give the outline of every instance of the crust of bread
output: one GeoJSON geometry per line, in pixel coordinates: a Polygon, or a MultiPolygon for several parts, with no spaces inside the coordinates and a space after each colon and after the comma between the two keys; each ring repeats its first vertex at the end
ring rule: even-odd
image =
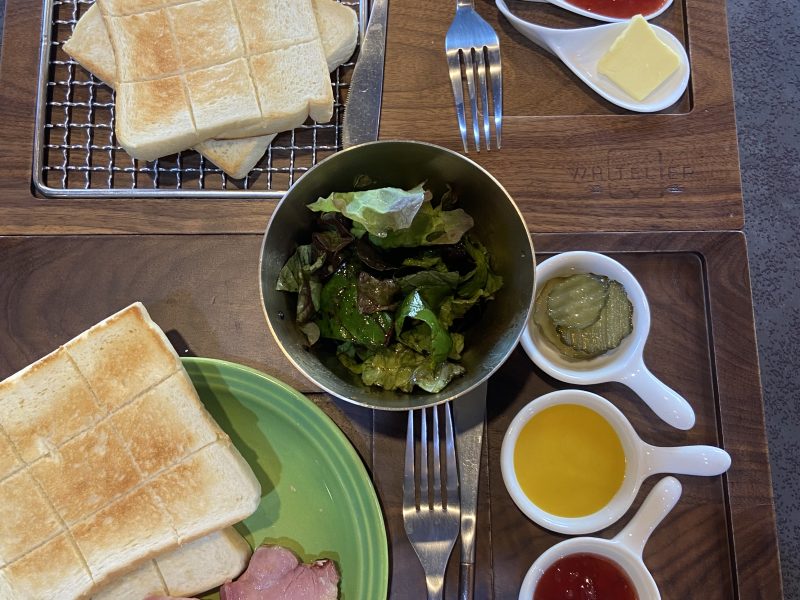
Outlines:
{"type": "Polygon", "coordinates": [[[103,16],[98,6],[93,3],[75,25],[72,35],[63,45],[63,50],[77,61],[85,68],[113,88],[118,80],[116,72],[117,66],[113,48],[103,16]]]}
{"type": "Polygon", "coordinates": [[[333,71],[339,66],[343,64],[352,56],[358,41],[358,18],[356,12],[349,7],[334,0],[313,0],[313,7],[318,26],[329,71],[333,71]]]}
{"type": "Polygon", "coordinates": [[[329,121],[332,115],[333,99],[325,58],[320,44],[315,42],[306,42],[251,57],[250,66],[262,111],[271,131],[284,131],[302,124],[307,116],[319,122],[329,121]],[[306,64],[307,68],[300,70],[296,69],[296,64],[306,64]]]}
{"type": "Polygon", "coordinates": [[[189,543],[149,561],[130,573],[114,580],[93,594],[93,600],[140,600],[150,595],[181,597],[193,597],[238,577],[246,567],[252,552],[248,543],[231,526],[189,543]]]}
{"type": "Polygon", "coordinates": [[[220,440],[196,453],[184,461],[155,478],[148,486],[154,493],[168,513],[181,543],[193,540],[244,519],[255,511],[259,504],[261,487],[251,469],[235,447],[227,440],[220,440]]]}
{"type": "Polygon", "coordinates": [[[102,405],[112,411],[127,403],[144,390],[165,379],[174,372],[183,369],[180,361],[163,332],[152,320],[143,305],[137,302],[89,329],[69,342],[64,346],[102,405]]]}
{"type": "Polygon", "coordinates": [[[236,139],[211,139],[196,145],[195,149],[234,179],[244,178],[255,166],[263,156],[277,134],[236,139]]]}
{"type": "Polygon", "coordinates": [[[133,571],[114,580],[92,595],[92,600],[141,600],[152,595],[159,596],[168,596],[169,594],[154,561],[148,561],[133,571]]]}
{"type": "Polygon", "coordinates": [[[208,535],[181,547],[179,551],[160,556],[156,560],[167,587],[169,595],[177,597],[189,597],[216,587],[239,576],[247,567],[252,551],[247,541],[230,527],[208,535]]]}
{"type": "MultiPolygon", "coordinates": [[[[116,66],[114,52],[100,7],[96,4],[91,6],[78,22],[71,37],[64,46],[64,50],[97,77],[114,87],[116,82],[116,66]]],[[[311,0],[329,72],[333,71],[352,55],[358,39],[358,23],[355,11],[335,0],[311,0]]],[[[233,178],[243,178],[254,168],[274,138],[274,133],[234,139],[226,132],[222,132],[219,139],[211,139],[195,144],[194,148],[233,178]]],[[[115,0],[114,5],[117,14],[129,14],[135,11],[136,0],[126,4],[115,0]]],[[[234,43],[227,51],[231,56],[238,52],[238,44],[234,43]]],[[[164,3],[156,2],[144,6],[163,7],[164,3]]],[[[201,52],[187,53],[187,57],[202,56],[201,52]]],[[[181,59],[185,66],[192,64],[186,56],[181,59]]],[[[189,36],[186,43],[188,48],[190,43],[198,38],[189,36]]],[[[184,7],[176,7],[171,14],[178,14],[184,7]]],[[[252,43],[265,39],[263,35],[252,43]]],[[[264,2],[258,4],[264,11],[264,2]]],[[[179,28],[175,35],[182,35],[179,28]]],[[[239,7],[245,11],[244,4],[239,7]]]]}

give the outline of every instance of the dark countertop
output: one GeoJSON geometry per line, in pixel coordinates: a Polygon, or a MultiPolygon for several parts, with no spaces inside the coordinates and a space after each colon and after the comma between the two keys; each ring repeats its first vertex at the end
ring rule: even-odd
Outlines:
{"type": "MultiPolygon", "coordinates": [[[[800,188],[800,96],[800,4],[788,1],[760,3],[756,11],[749,0],[728,0],[729,24],[746,223],[745,230],[748,246],[763,390],[780,545],[785,599],[800,599],[800,471],[795,467],[800,461],[800,414],[795,401],[800,383],[797,357],[800,353],[800,338],[792,328],[800,322],[800,242],[796,233],[800,230],[800,188]]],[[[4,0],[0,0],[0,28],[3,22],[4,0]]]]}
{"type": "Polygon", "coordinates": [[[758,3],[757,11],[749,0],[728,0],[734,87],[746,221],[745,230],[748,246],[763,390],[785,593],[787,599],[800,599],[800,470],[800,415],[796,401],[800,378],[797,356],[800,352],[800,337],[792,330],[800,321],[800,237],[800,119],[800,57],[797,52],[800,40],[800,5],[795,2],[758,3]]]}

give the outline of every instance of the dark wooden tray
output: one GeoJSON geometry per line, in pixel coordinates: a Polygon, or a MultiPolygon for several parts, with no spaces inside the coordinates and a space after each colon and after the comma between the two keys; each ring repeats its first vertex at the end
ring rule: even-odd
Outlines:
{"type": "MultiPolygon", "coordinates": [[[[589,90],[560,61],[519,34],[498,11],[493,0],[477,0],[477,9],[499,35],[503,63],[504,121],[502,150],[476,153],[471,141],[470,157],[482,164],[506,186],[519,204],[533,232],[580,231],[713,230],[741,229],[743,214],[724,0],[678,0],[654,22],[672,32],[687,47],[693,71],[689,89],[676,104],[659,114],[635,114],[616,107],[589,90]]],[[[381,138],[411,138],[440,144],[463,152],[444,52],[444,38],[454,14],[453,2],[398,0],[390,4],[384,99],[381,127],[381,138]]],[[[509,8],[521,17],[550,27],[569,28],[595,25],[599,23],[547,4],[508,0],[509,8]]]]}
{"type": "MultiPolygon", "coordinates": [[[[495,174],[517,200],[533,232],[687,230],[741,230],[743,215],[724,0],[679,0],[657,20],[687,44],[694,72],[687,96],[663,114],[643,115],[622,112],[594,96],[569,72],[510,28],[490,0],[478,0],[478,10],[493,24],[501,37],[505,74],[506,113],[503,150],[469,154],[495,174]]],[[[0,133],[0,234],[83,233],[261,233],[276,201],[264,199],[44,199],[32,191],[34,123],[43,2],[7,0],[0,67],[0,102],[4,110],[0,133]]],[[[443,50],[445,33],[453,15],[454,3],[425,0],[392,0],[390,9],[381,138],[422,139],[457,149],[461,148],[443,50]]],[[[550,6],[512,0],[512,9],[545,24],[567,27],[589,25],[594,22],[550,6]]]]}
{"type": "MultiPolygon", "coordinates": [[[[680,477],[685,490],[679,505],[656,530],[644,554],[665,599],[776,599],[782,597],[775,526],[744,237],[738,232],[534,236],[539,259],[551,253],[576,249],[604,251],[624,263],[639,279],[649,297],[653,324],[645,357],[650,369],[689,400],[697,412],[697,425],[688,433],[675,430],[659,421],[629,389],[615,383],[588,388],[610,399],[626,414],[645,441],[658,445],[711,444],[722,446],[732,454],[733,466],[725,476],[713,478],[680,477]]],[[[132,236],[0,237],[0,380],[48,352],[97,321],[134,300],[142,300],[179,350],[247,364],[279,377],[309,395],[343,428],[371,471],[386,515],[392,559],[391,598],[423,598],[423,572],[405,536],[401,516],[402,459],[405,436],[405,414],[366,411],[320,393],[288,365],[267,330],[259,303],[257,269],[260,235],[132,236]]],[[[491,381],[479,503],[477,598],[515,598],[525,570],[542,551],[563,538],[533,525],[515,508],[501,481],[498,452],[504,431],[517,410],[538,395],[567,386],[545,376],[517,349],[491,381]]],[[[447,598],[456,597],[458,551],[448,572],[447,598]]],[[[653,477],[642,488],[636,506],[656,481],[653,477]]],[[[614,535],[631,514],[600,536],[614,535]]]]}

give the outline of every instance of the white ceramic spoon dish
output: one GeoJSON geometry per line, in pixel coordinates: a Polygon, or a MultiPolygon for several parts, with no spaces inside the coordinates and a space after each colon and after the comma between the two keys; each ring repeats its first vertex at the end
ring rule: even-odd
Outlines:
{"type": "Polygon", "coordinates": [[[501,449],[501,471],[505,485],[514,502],[526,516],[544,528],[564,534],[577,535],[598,531],[611,525],[624,515],[633,503],[644,480],[651,475],[667,473],[701,476],[714,476],[722,474],[730,467],[731,459],[727,452],[719,448],[703,445],[675,447],[655,447],[641,440],[628,420],[615,406],[601,396],[582,390],[560,390],[540,397],[530,402],[515,416],[505,434],[501,449]],[[523,491],[516,474],[514,462],[514,451],[520,432],[530,419],[543,410],[560,404],[575,404],[591,409],[603,417],[612,427],[621,441],[625,456],[625,473],[621,487],[605,507],[594,513],[583,517],[563,517],[546,512],[534,504],[523,491]]]}
{"type": "Polygon", "coordinates": [[[649,306],[644,292],[636,278],[618,262],[604,255],[592,252],[576,251],[556,255],[537,265],[535,277],[535,295],[553,277],[582,273],[593,273],[607,276],[623,285],[633,306],[633,330],[618,347],[594,359],[579,361],[571,361],[562,356],[540,333],[534,322],[530,319],[521,339],[521,344],[534,363],[550,376],[565,382],[580,385],[589,385],[614,381],[623,383],[635,391],[650,408],[662,419],[674,427],[684,430],[690,429],[696,423],[693,409],[685,399],[654,376],[644,364],[643,352],[650,328],[650,315],[649,306]]]}
{"type": "Polygon", "coordinates": [[[611,560],[623,569],[632,583],[639,599],[660,600],[661,596],[655,581],[643,561],[643,550],[651,534],[672,509],[680,498],[682,489],[679,481],[672,477],[666,477],[659,482],[649,494],[636,514],[622,531],[611,540],[589,537],[581,537],[566,540],[557,544],[546,551],[533,563],[526,575],[520,589],[519,600],[531,600],[540,579],[547,569],[558,560],[572,554],[583,553],[598,555],[611,560]]]}
{"type": "Polygon", "coordinates": [[[628,110],[647,113],[663,110],[679,100],[687,88],[690,74],[690,63],[685,49],[675,36],[658,26],[652,26],[658,38],[675,51],[680,58],[680,66],[664,82],[642,101],[636,101],[610,80],[598,73],[597,63],[627,26],[628,21],[575,29],[553,29],[530,23],[511,13],[504,0],[496,0],[497,7],[517,31],[546,50],[554,54],[588,86],[606,100],[628,110]]]}
{"type": "MultiPolygon", "coordinates": [[[[525,0],[527,1],[554,5],[577,14],[601,21],[610,22],[619,22],[629,20],[626,18],[610,17],[597,12],[590,11],[580,7],[576,6],[569,2],[564,0],[525,0]]],[[[650,13],[641,15],[647,20],[653,19],[661,14],[672,5],[673,0],[667,0],[663,5],[656,10],[650,13]]]]}

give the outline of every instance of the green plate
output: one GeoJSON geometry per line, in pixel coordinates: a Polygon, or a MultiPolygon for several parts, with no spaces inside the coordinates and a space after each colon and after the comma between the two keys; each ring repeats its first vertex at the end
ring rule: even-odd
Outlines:
{"type": "MultiPolygon", "coordinates": [[[[340,429],[311,401],[288,385],[253,369],[220,360],[197,358],[182,358],[183,363],[206,407],[251,466],[262,486],[262,499],[257,512],[235,527],[254,548],[264,542],[282,545],[291,549],[305,562],[324,557],[334,560],[340,572],[340,600],[385,599],[388,585],[388,547],[382,512],[370,478],[358,455],[340,429]]],[[[203,597],[208,599],[219,598],[215,592],[203,597]]]]}

